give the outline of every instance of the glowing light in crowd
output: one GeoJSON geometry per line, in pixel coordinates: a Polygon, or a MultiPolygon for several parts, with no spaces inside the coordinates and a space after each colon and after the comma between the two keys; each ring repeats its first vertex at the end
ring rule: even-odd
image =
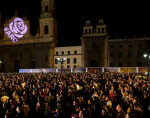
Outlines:
{"type": "Polygon", "coordinates": [[[144,54],[145,59],[147,56],[147,54],[144,54]]]}
{"type": "Polygon", "coordinates": [[[23,20],[20,18],[15,18],[14,21],[9,24],[9,27],[6,27],[4,30],[5,34],[9,35],[8,36],[12,41],[14,43],[18,41],[18,38],[22,38],[27,31],[28,28],[27,27],[23,20]]]}

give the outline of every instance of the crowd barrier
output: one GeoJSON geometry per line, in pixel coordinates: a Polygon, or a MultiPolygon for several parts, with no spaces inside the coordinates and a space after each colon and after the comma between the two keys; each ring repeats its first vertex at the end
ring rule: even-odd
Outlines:
{"type": "Polygon", "coordinates": [[[62,73],[67,72],[65,73],[70,72],[83,72],[98,73],[106,72],[115,73],[146,73],[150,72],[150,67],[91,67],[87,68],[74,68],[66,69],[52,68],[32,69],[19,69],[19,73],[46,73],[51,72],[62,73]]]}

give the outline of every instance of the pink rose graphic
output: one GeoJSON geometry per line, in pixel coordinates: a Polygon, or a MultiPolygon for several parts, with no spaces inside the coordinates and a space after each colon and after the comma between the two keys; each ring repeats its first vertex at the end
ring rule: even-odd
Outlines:
{"type": "Polygon", "coordinates": [[[22,38],[23,36],[27,31],[27,26],[25,25],[23,20],[19,18],[15,18],[14,21],[9,24],[9,27],[10,29],[17,38],[22,38]]]}

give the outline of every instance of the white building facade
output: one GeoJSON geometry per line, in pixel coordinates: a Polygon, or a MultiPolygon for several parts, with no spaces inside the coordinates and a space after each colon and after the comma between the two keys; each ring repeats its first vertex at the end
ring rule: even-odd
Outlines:
{"type": "Polygon", "coordinates": [[[80,68],[81,66],[81,46],[68,46],[66,47],[55,47],[54,50],[54,68],[61,68],[61,62],[58,61],[58,59],[64,59],[64,62],[62,64],[62,68],[80,68]]]}

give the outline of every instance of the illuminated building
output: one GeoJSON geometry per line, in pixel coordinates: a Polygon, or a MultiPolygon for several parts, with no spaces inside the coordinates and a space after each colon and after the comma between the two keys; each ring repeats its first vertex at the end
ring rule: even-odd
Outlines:
{"type": "MultiPolygon", "coordinates": [[[[28,29],[24,36],[15,43],[12,43],[12,42],[8,36],[9,35],[4,34],[4,36],[2,36],[3,32],[2,34],[0,30],[1,37],[0,44],[0,59],[2,62],[0,65],[0,72],[18,72],[18,69],[21,68],[49,68],[54,67],[53,58],[54,53],[54,49],[57,38],[57,24],[55,14],[55,7],[54,0],[42,0],[41,5],[41,15],[39,19],[39,29],[36,35],[34,36],[31,35],[30,30],[30,21],[25,17],[21,18],[23,19],[25,24],[27,25],[28,29]]],[[[20,16],[15,16],[7,20],[6,18],[6,20],[4,24],[4,28],[9,26],[10,22],[13,22],[14,19],[20,16]]]]}
{"type": "Polygon", "coordinates": [[[56,68],[60,68],[60,62],[59,64],[57,58],[66,58],[65,62],[63,62],[63,68],[78,68],[82,67],[81,56],[81,46],[70,46],[66,47],[55,47],[54,56],[54,67],[56,68]]]}

